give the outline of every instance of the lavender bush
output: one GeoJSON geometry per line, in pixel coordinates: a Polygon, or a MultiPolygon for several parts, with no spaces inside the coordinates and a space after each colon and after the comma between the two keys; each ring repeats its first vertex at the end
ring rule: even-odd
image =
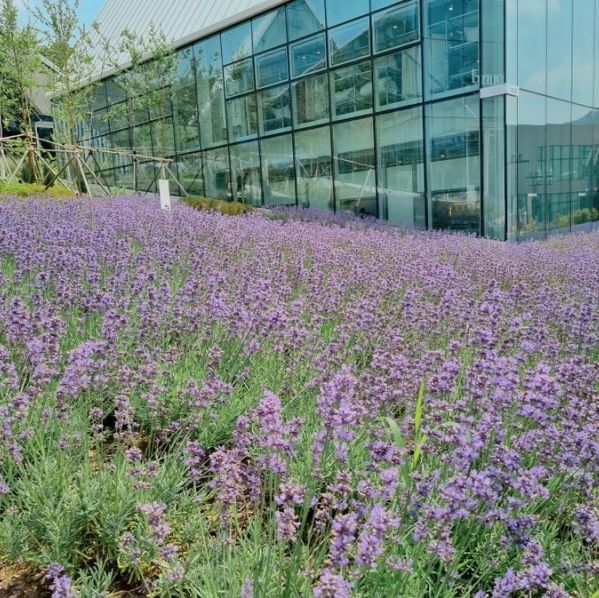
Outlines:
{"type": "Polygon", "coordinates": [[[303,221],[299,218],[227,217],[180,206],[165,214],[154,202],[127,199],[69,202],[5,200],[0,206],[0,557],[5,565],[25,564],[45,573],[52,596],[106,596],[119,591],[152,596],[489,597],[528,596],[591,596],[599,590],[599,235],[572,236],[515,246],[463,236],[303,221]]]}

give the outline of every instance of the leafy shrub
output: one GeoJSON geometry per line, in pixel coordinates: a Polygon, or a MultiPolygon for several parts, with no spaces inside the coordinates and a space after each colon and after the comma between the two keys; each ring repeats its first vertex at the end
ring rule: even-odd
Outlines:
{"type": "Polygon", "coordinates": [[[219,212],[224,215],[234,216],[248,213],[254,210],[254,207],[240,202],[231,202],[198,196],[188,196],[182,200],[188,205],[194,209],[219,212]]]}
{"type": "Polygon", "coordinates": [[[0,196],[29,197],[49,196],[56,198],[73,198],[73,192],[69,189],[61,185],[56,185],[51,187],[46,190],[44,185],[39,183],[21,183],[17,182],[11,183],[6,183],[0,182],[0,196]]]}

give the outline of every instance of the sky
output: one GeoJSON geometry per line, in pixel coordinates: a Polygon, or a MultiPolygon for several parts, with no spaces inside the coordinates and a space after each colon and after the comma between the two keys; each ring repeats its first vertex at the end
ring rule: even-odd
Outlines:
{"type": "MultiPolygon", "coordinates": [[[[106,0],[80,0],[80,5],[79,10],[81,22],[87,26],[89,26],[99,12],[105,1],[106,0]]],[[[26,22],[27,18],[27,5],[32,6],[39,5],[39,0],[18,0],[16,2],[20,9],[22,22],[26,22]]]]}

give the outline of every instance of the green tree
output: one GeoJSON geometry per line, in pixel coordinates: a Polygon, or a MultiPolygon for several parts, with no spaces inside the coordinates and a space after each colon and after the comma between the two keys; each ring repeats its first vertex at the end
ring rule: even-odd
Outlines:
{"type": "Polygon", "coordinates": [[[33,13],[44,41],[44,54],[52,64],[48,87],[52,97],[51,113],[55,123],[54,137],[59,143],[74,144],[78,140],[77,129],[90,121],[92,108],[93,86],[90,82],[97,67],[94,58],[89,32],[80,24],[78,14],[79,0],[42,0],[41,5],[34,9],[33,13]]]}
{"type": "MultiPolygon", "coordinates": [[[[9,121],[17,121],[31,148],[33,143],[33,131],[32,126],[34,109],[32,98],[39,85],[39,74],[42,69],[42,59],[40,42],[35,28],[30,23],[20,26],[18,18],[18,10],[14,0],[0,0],[0,105],[1,113],[0,118],[5,126],[9,121]]],[[[37,172],[35,151],[28,151],[28,177],[31,182],[37,178],[37,172]]]]}

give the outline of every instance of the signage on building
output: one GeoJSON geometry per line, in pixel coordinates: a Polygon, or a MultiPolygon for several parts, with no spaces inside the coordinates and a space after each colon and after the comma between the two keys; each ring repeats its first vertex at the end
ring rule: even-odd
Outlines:
{"type": "Polygon", "coordinates": [[[494,85],[489,87],[485,87],[480,90],[480,98],[486,98],[504,95],[507,95],[515,97],[519,97],[519,88],[517,85],[509,84],[503,83],[505,84],[494,85]]]}

